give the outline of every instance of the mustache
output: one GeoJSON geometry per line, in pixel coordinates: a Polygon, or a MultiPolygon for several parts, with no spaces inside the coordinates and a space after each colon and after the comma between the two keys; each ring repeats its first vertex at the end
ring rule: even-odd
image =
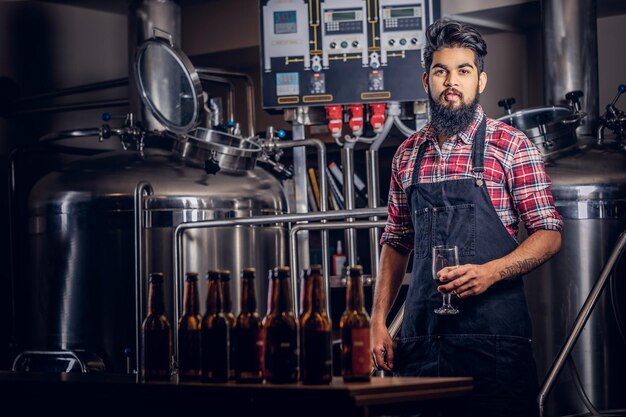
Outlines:
{"type": "Polygon", "coordinates": [[[459,91],[453,88],[449,88],[445,90],[440,94],[439,98],[442,99],[448,94],[451,93],[458,95],[462,100],[463,98],[463,94],[459,91]]]}

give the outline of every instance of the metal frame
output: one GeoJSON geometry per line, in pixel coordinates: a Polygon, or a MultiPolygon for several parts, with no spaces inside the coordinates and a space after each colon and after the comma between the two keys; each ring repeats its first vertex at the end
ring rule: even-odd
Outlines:
{"type": "Polygon", "coordinates": [[[576,319],[565,342],[553,364],[542,386],[537,400],[539,408],[540,416],[544,417],[544,406],[546,398],[552,388],[587,321],[600,296],[615,265],[620,258],[626,246],[626,230],[620,236],[609,258],[601,272],[594,286],[591,290],[576,319]]]}
{"type": "MultiPolygon", "coordinates": [[[[308,221],[317,222],[379,216],[383,217],[387,215],[387,207],[372,209],[362,209],[325,212],[254,216],[246,218],[224,219],[205,221],[180,223],[175,229],[173,239],[173,323],[177,323],[179,318],[179,309],[181,294],[180,281],[183,275],[182,270],[183,231],[191,229],[246,225],[253,225],[277,223],[290,223],[308,221]]],[[[153,189],[150,183],[146,181],[141,181],[136,185],[134,197],[135,219],[135,285],[136,307],[136,360],[137,380],[143,383],[143,372],[141,361],[141,323],[143,315],[144,273],[144,258],[145,198],[153,195],[153,189]]],[[[362,226],[358,223],[322,223],[314,225],[300,224],[292,236],[306,227],[312,228],[327,229],[352,227],[356,228],[367,227],[384,227],[384,222],[368,222],[362,226]]],[[[292,273],[292,283],[294,298],[294,310],[297,300],[297,273],[292,273]]],[[[173,357],[178,358],[178,341],[177,332],[173,330],[173,357]]],[[[323,263],[327,263],[326,258],[323,263]]]]}
{"type": "MultiPolygon", "coordinates": [[[[290,262],[292,270],[297,272],[292,273],[292,277],[293,284],[292,292],[294,299],[294,307],[300,299],[297,293],[297,280],[293,279],[295,275],[297,277],[298,266],[297,257],[297,241],[296,237],[297,233],[303,230],[319,230],[352,229],[375,228],[384,227],[386,224],[386,220],[354,222],[356,221],[326,223],[304,224],[299,224],[291,228],[289,233],[290,255],[290,262]]],[[[330,275],[324,274],[324,290],[327,294],[326,299],[326,309],[330,314],[330,275]]]]}

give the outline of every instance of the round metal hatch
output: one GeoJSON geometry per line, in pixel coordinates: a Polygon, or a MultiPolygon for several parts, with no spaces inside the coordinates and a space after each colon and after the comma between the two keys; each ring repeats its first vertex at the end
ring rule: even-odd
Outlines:
{"type": "Polygon", "coordinates": [[[167,40],[159,37],[154,37],[147,40],[138,48],[134,65],[135,75],[142,100],[149,108],[157,120],[169,130],[175,133],[182,134],[186,133],[197,125],[202,103],[202,89],[199,77],[194,67],[186,55],[167,40]]]}

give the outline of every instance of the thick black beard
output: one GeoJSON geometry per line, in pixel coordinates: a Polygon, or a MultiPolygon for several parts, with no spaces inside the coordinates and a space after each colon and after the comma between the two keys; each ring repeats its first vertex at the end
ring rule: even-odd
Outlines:
{"type": "Polygon", "coordinates": [[[458,109],[453,109],[441,104],[437,101],[433,99],[432,95],[428,93],[430,106],[431,125],[438,136],[451,137],[458,134],[466,129],[473,120],[474,114],[479,102],[479,96],[477,93],[473,102],[467,104],[463,103],[458,109]]]}

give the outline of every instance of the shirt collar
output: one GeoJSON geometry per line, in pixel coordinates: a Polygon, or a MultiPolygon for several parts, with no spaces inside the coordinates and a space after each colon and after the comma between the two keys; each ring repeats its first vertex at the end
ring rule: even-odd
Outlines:
{"type": "MultiPolygon", "coordinates": [[[[480,104],[478,104],[475,110],[473,118],[468,127],[457,135],[457,140],[461,139],[460,140],[466,144],[471,144],[476,133],[479,127],[483,117],[486,117],[484,112],[480,104]]],[[[427,140],[436,141],[436,136],[431,124],[427,123],[424,127],[422,131],[422,137],[416,142],[417,147],[427,140]]]]}

